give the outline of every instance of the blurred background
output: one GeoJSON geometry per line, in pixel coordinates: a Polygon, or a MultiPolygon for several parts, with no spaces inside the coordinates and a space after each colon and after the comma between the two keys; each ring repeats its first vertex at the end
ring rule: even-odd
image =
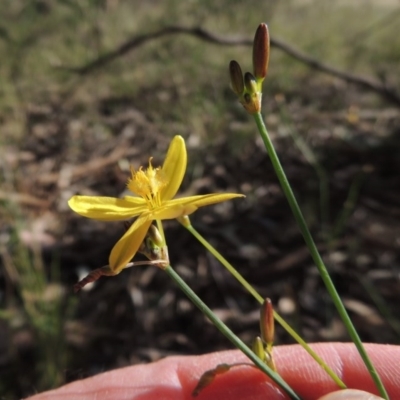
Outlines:
{"type": "MultiPolygon", "coordinates": [[[[260,21],[268,23],[273,41],[269,73],[264,85],[264,114],[267,126],[320,250],[363,341],[394,344],[400,341],[400,278],[400,66],[400,1],[347,1],[171,0],[134,1],[116,0],[1,0],[0,44],[0,398],[15,399],[114,368],[156,360],[169,355],[197,354],[231,348],[230,344],[158,269],[150,267],[131,268],[112,278],[102,278],[93,286],[75,295],[71,287],[88,272],[107,263],[109,251],[124,231],[123,224],[98,222],[79,217],[68,208],[67,201],[73,194],[123,196],[130,164],[138,168],[154,155],[154,165],[161,163],[171,138],[178,133],[186,139],[190,161],[181,194],[200,194],[218,191],[243,192],[247,198],[205,208],[192,215],[192,224],[266,297],[271,297],[276,308],[307,341],[349,341],[347,335],[317,273],[278,184],[251,117],[247,115],[229,87],[228,64],[231,59],[239,61],[245,71],[251,69],[251,40],[260,21]],[[325,73],[304,55],[346,75],[325,73]],[[216,36],[205,40],[198,27],[216,36]]],[[[209,306],[249,345],[258,333],[258,303],[174,220],[165,224],[172,265],[209,306]]],[[[276,344],[294,341],[278,326],[276,344]]]]}

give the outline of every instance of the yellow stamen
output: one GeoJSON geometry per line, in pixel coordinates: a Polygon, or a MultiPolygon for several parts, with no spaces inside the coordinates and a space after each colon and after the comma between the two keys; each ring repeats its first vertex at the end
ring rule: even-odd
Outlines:
{"type": "Polygon", "coordinates": [[[149,209],[153,209],[162,205],[160,194],[162,188],[166,186],[168,182],[166,180],[161,167],[155,168],[151,165],[152,157],[149,160],[149,167],[144,171],[142,167],[136,172],[131,165],[131,173],[132,175],[127,184],[128,189],[132,191],[135,194],[142,197],[147,202],[149,209]]]}

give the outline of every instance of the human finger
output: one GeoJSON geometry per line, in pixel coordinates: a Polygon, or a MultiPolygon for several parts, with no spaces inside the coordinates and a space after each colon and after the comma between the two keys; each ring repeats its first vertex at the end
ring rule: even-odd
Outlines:
{"type": "MultiPolygon", "coordinates": [[[[109,400],[113,399],[128,400],[144,400],[158,398],[165,400],[192,400],[192,392],[202,374],[222,363],[231,364],[248,361],[244,355],[237,351],[227,351],[197,356],[185,356],[170,357],[151,364],[133,366],[111,371],[69,384],[61,388],[31,397],[29,400],[67,399],[84,400],[109,400]]],[[[275,347],[274,355],[278,370],[282,377],[303,400],[315,400],[324,395],[338,389],[334,382],[299,345],[275,347]]],[[[199,394],[198,399],[216,400],[271,399],[285,399],[283,392],[258,370],[250,366],[240,366],[220,376],[199,394]]],[[[374,384],[359,355],[353,344],[336,343],[312,344],[313,348],[344,381],[348,387],[364,390],[377,394],[374,384]]],[[[400,376],[395,369],[400,359],[400,347],[369,344],[366,348],[385,385],[390,397],[394,397],[400,389],[400,376]]]]}

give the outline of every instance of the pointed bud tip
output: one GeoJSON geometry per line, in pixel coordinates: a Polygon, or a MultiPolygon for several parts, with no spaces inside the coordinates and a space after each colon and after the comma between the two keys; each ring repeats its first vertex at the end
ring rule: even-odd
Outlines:
{"type": "Polygon", "coordinates": [[[265,359],[265,353],[264,346],[262,340],[258,335],[253,342],[252,348],[253,352],[257,355],[257,357],[264,361],[265,359]]]}
{"type": "Polygon", "coordinates": [[[247,90],[250,94],[253,94],[258,92],[258,88],[255,76],[251,73],[250,72],[246,72],[244,75],[244,83],[247,90]]]}
{"type": "Polygon", "coordinates": [[[270,346],[273,344],[274,338],[274,312],[271,300],[268,298],[266,298],[261,308],[260,317],[260,324],[261,336],[265,343],[270,346]]]}
{"type": "Polygon", "coordinates": [[[229,71],[232,89],[236,94],[240,96],[243,93],[244,89],[244,85],[243,74],[240,66],[239,63],[234,60],[232,60],[229,65],[229,71]]]}
{"type": "Polygon", "coordinates": [[[253,61],[254,75],[257,79],[264,80],[267,74],[268,68],[270,48],[270,40],[268,27],[265,23],[261,23],[258,27],[254,37],[253,46],[253,61]]]}

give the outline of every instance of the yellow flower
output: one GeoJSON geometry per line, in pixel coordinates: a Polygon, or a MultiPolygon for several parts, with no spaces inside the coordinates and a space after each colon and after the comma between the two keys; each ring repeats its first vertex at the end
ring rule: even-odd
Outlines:
{"type": "Polygon", "coordinates": [[[148,169],[141,168],[136,171],[131,167],[132,175],[127,184],[128,189],[137,196],[127,196],[121,199],[109,197],[87,196],[73,196],[68,203],[72,210],[85,217],[106,221],[118,221],[138,217],[112,249],[109,259],[110,268],[116,275],[124,268],[137,252],[153,220],[173,219],[193,213],[200,207],[244,196],[240,194],[226,193],[191,196],[173,199],[181,184],[186,170],[187,156],[184,139],[180,136],[175,136],[170,144],[166,158],[162,167],[153,168],[150,157],[148,169]]]}

